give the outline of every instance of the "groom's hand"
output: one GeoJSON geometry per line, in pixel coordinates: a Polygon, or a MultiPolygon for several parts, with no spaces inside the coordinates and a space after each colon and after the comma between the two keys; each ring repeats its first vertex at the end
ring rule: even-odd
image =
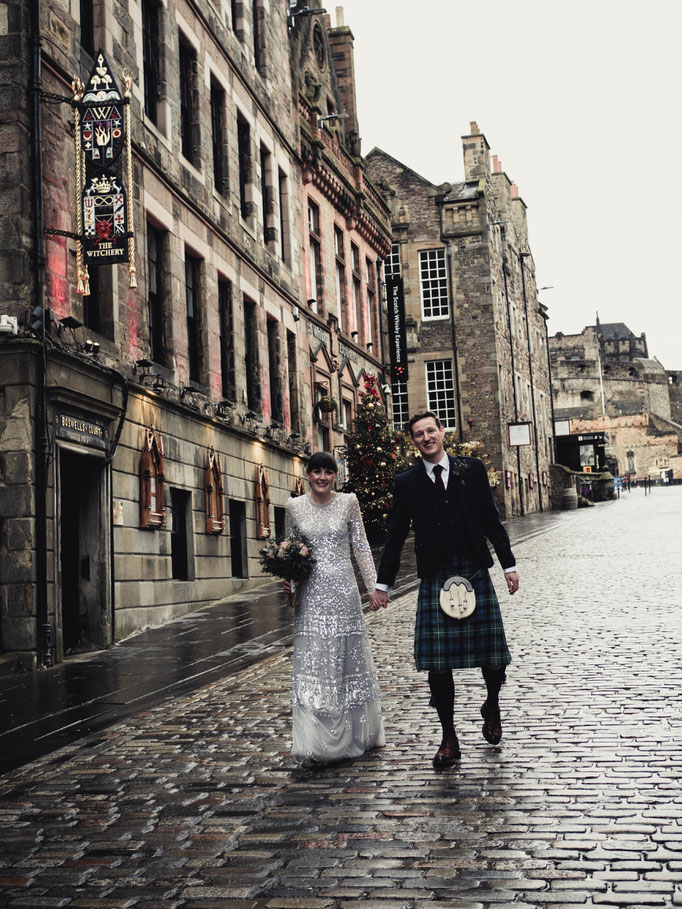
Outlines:
{"type": "Polygon", "coordinates": [[[387,591],[375,590],[370,594],[370,609],[375,611],[382,607],[386,607],[389,601],[389,597],[387,591]]]}
{"type": "Polygon", "coordinates": [[[510,594],[513,595],[517,591],[519,587],[519,583],[518,574],[515,572],[509,572],[505,574],[505,578],[508,588],[510,594]]]}

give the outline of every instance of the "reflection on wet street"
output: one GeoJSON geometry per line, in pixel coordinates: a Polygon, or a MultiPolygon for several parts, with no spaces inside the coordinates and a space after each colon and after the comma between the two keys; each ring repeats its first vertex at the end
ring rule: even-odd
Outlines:
{"type": "MultiPolygon", "coordinates": [[[[278,582],[268,582],[254,589],[243,591],[213,605],[185,615],[161,627],[150,629],[107,650],[72,657],[52,668],[28,674],[0,678],[0,773],[12,769],[92,732],[98,731],[167,697],[183,693],[240,670],[292,644],[292,615],[278,582]]],[[[514,520],[507,527],[513,541],[549,531],[568,516],[547,513],[514,520]]],[[[417,588],[414,553],[409,539],[393,594],[394,598],[417,588]]],[[[373,548],[378,561],[382,546],[373,548]]]]}

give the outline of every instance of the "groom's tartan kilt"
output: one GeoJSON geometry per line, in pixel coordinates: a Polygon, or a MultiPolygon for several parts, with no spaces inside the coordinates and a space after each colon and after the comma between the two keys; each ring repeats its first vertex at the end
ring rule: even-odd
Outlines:
{"type": "Polygon", "coordinates": [[[507,665],[511,660],[506,641],[499,603],[487,568],[477,569],[472,561],[456,556],[438,577],[422,579],[419,591],[415,628],[414,653],[417,670],[460,668],[507,665]],[[470,580],[476,594],[476,608],[470,616],[462,620],[452,619],[441,610],[439,603],[440,592],[446,579],[454,575],[460,575],[470,580]]]}

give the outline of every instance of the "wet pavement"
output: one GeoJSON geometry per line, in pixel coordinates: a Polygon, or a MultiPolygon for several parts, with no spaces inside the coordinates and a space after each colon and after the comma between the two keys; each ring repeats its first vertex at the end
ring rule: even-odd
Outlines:
{"type": "MultiPolygon", "coordinates": [[[[72,657],[47,671],[0,677],[0,773],[10,770],[155,704],[238,671],[263,658],[282,651],[292,644],[292,616],[278,582],[270,582],[250,591],[244,591],[204,609],[189,613],[166,625],[135,636],[105,651],[72,657]]],[[[507,526],[513,542],[547,532],[571,519],[568,514],[546,513],[515,519],[507,526]]],[[[417,587],[414,555],[409,540],[394,595],[398,596],[417,587]]]]}
{"type": "MultiPolygon", "coordinates": [[[[463,758],[447,772],[435,773],[430,763],[440,738],[424,675],[414,671],[411,657],[415,596],[409,592],[367,619],[382,690],[388,744],[358,760],[312,770],[294,769],[289,762],[291,657],[288,647],[190,692],[176,696],[0,777],[0,906],[134,909],[486,909],[682,906],[682,702],[682,563],[679,552],[682,488],[636,492],[621,500],[562,516],[552,530],[516,542],[522,586],[516,597],[500,596],[513,659],[502,695],[504,742],[496,749],[482,740],[479,710],[485,692],[477,670],[456,673],[456,720],[463,758]]],[[[492,575],[502,591],[500,569],[492,575]]]]}

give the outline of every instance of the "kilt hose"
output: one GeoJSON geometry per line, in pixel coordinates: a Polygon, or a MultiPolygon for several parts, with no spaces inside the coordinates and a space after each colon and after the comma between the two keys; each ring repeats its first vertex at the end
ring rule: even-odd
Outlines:
{"type": "Polygon", "coordinates": [[[506,666],[511,660],[505,637],[503,622],[497,597],[488,570],[484,568],[477,568],[473,561],[462,557],[453,557],[450,562],[437,577],[422,579],[419,590],[415,625],[414,656],[417,670],[437,670],[492,666],[506,666]],[[471,582],[476,594],[476,608],[470,616],[462,620],[452,619],[440,609],[439,596],[445,579],[454,575],[464,576],[471,582]]]}

